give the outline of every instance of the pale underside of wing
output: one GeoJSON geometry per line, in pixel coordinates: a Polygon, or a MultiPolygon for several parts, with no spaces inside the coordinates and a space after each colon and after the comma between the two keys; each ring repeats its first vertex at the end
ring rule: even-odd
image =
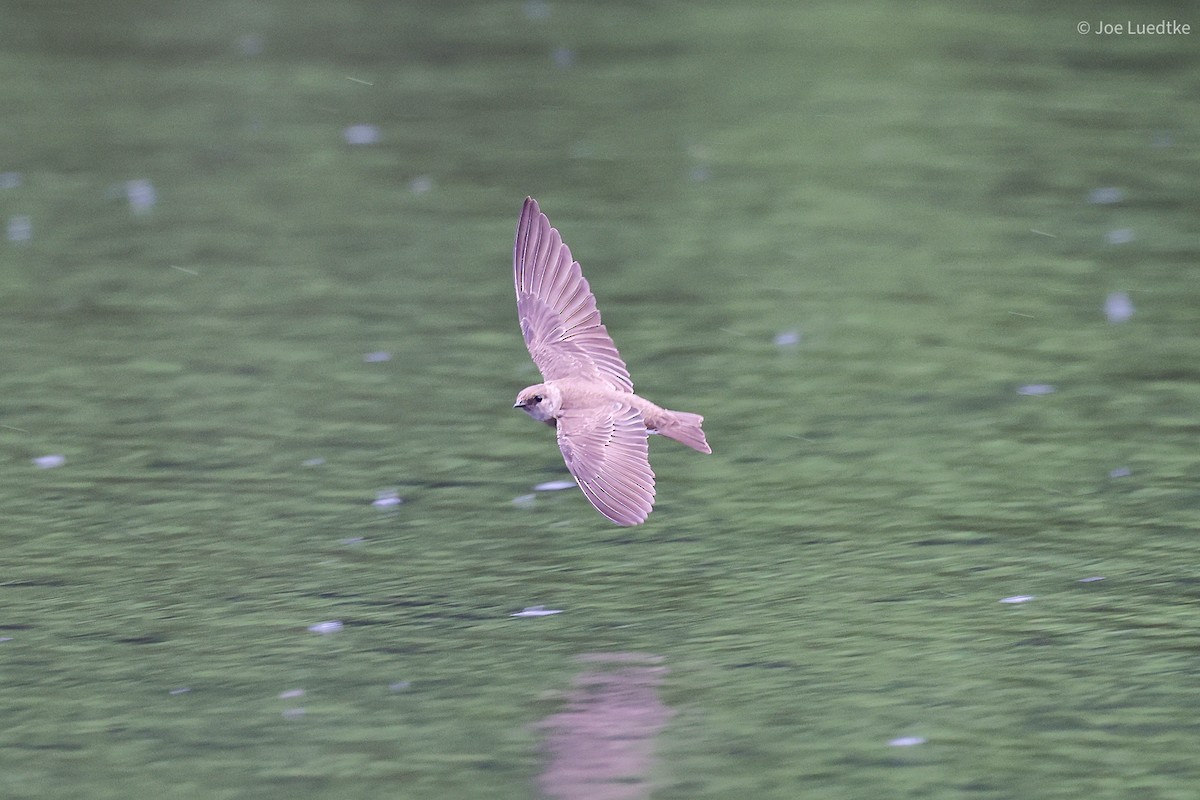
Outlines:
{"type": "Polygon", "coordinates": [[[648,437],[643,418],[636,409],[617,403],[608,406],[565,412],[557,421],[558,442],[567,466],[588,499],[601,514],[618,525],[629,526],[644,522],[652,508],[655,494],[654,477],[648,458],[648,437]]]}
{"type": "Polygon", "coordinates": [[[582,378],[602,381],[615,388],[627,391],[633,390],[629,373],[601,319],[594,297],[569,249],[532,198],[527,198],[521,213],[514,245],[514,273],[519,319],[527,348],[545,380],[582,378]]]}

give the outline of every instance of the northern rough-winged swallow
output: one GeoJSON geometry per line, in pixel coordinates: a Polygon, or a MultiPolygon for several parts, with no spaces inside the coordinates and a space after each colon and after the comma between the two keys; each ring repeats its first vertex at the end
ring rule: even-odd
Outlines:
{"type": "Polygon", "coordinates": [[[558,444],[568,468],[589,501],[604,516],[618,525],[629,526],[643,523],[651,511],[655,497],[654,476],[648,460],[648,433],[662,434],[703,453],[711,453],[698,414],[664,409],[634,393],[629,373],[602,321],[592,292],[566,245],[533,198],[526,199],[519,219],[514,246],[514,274],[520,324],[526,345],[545,382],[522,389],[513,406],[556,428],[558,444]]]}

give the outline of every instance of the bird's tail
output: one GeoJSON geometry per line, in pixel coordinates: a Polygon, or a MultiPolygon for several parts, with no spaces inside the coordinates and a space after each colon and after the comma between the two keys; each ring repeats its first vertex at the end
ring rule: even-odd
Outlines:
{"type": "Polygon", "coordinates": [[[667,437],[675,440],[702,453],[712,453],[711,449],[707,442],[705,434],[702,428],[703,417],[697,414],[686,412],[668,410],[669,423],[661,427],[658,432],[667,437]]]}

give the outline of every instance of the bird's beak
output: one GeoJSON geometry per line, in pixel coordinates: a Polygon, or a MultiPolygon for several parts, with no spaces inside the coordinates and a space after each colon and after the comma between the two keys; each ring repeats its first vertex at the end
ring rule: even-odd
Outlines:
{"type": "Polygon", "coordinates": [[[523,408],[524,404],[517,402],[518,403],[514,403],[513,408],[516,409],[523,408]]]}

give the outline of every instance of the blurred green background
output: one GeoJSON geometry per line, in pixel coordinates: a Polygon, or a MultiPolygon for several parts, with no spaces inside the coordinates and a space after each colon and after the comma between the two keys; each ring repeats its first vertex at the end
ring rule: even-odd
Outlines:
{"type": "Polygon", "coordinates": [[[1199,783],[1200,521],[1200,15],[1193,4],[913,2],[185,2],[0,3],[0,310],[0,795],[5,797],[534,798],[546,759],[537,722],[562,708],[582,653],[640,651],[662,657],[661,700],[675,711],[639,788],[658,798],[1195,798],[1199,783]],[[512,234],[524,196],[535,195],[580,260],[640,392],[662,404],[705,414],[712,457],[655,439],[659,502],[647,525],[627,531],[605,523],[576,491],[530,494],[532,485],[566,476],[551,433],[509,407],[535,373],[517,330],[510,267],[512,234]],[[1188,35],[1080,35],[1078,23],[1167,20],[1191,25],[1188,35]],[[564,613],[536,619],[509,615],[539,603],[564,613]],[[308,626],[336,619],[343,629],[321,636],[308,626]]]}

